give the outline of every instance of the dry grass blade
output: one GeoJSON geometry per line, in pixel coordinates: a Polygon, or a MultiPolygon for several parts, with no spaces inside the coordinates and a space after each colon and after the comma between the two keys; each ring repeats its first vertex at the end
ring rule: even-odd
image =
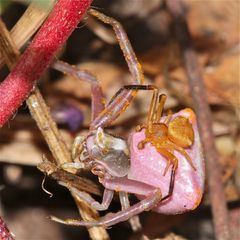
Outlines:
{"type": "MultiPolygon", "coordinates": [[[[56,124],[52,118],[50,114],[47,106],[39,91],[36,89],[29,97],[27,100],[27,104],[33,117],[37,123],[45,139],[48,144],[51,151],[58,165],[60,165],[67,162],[71,162],[71,158],[70,153],[61,137],[61,135],[57,128],[56,124]]],[[[8,64],[9,68],[13,67],[20,55],[20,53],[14,43],[14,39],[11,38],[10,34],[6,28],[3,22],[1,20],[0,29],[0,50],[5,59],[8,64]]],[[[80,212],[84,220],[96,219],[98,216],[97,212],[84,203],[76,201],[78,208],[82,210],[80,212]]],[[[108,235],[106,231],[103,227],[93,227],[88,229],[91,239],[109,239],[108,235]]],[[[76,200],[77,196],[73,196],[75,200],[76,200]]],[[[26,18],[26,15],[22,17],[26,18]]],[[[45,18],[46,16],[42,16],[45,18]]]]}
{"type": "Polygon", "coordinates": [[[57,128],[56,124],[52,118],[45,102],[38,89],[35,89],[35,91],[31,93],[31,94],[26,101],[32,116],[35,120],[48,145],[52,153],[57,164],[60,165],[67,162],[71,162],[71,158],[70,153],[67,148],[62,138],[60,133],[57,128]]]}
{"type": "Polygon", "coordinates": [[[44,157],[42,162],[37,166],[39,170],[46,174],[52,178],[58,181],[67,183],[68,187],[73,187],[79,190],[79,191],[83,191],[98,195],[100,196],[101,194],[99,189],[98,186],[93,183],[93,182],[89,180],[76,175],[63,170],[59,168],[53,163],[44,157]]]}

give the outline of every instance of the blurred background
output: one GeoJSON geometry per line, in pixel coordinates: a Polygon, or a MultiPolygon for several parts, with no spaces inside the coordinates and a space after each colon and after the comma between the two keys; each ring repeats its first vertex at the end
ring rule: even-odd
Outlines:
{"type": "MultiPolygon", "coordinates": [[[[239,118],[240,114],[239,81],[240,77],[239,64],[240,44],[239,40],[240,20],[240,6],[237,0],[208,1],[184,0],[186,8],[186,16],[189,26],[199,65],[203,75],[207,91],[207,97],[212,111],[215,142],[220,155],[220,160],[222,168],[222,179],[229,208],[230,224],[237,239],[240,239],[239,231],[240,223],[240,201],[239,118]]],[[[26,240],[71,239],[88,239],[88,234],[85,228],[81,228],[65,226],[49,221],[46,217],[50,215],[73,218],[79,217],[77,209],[68,191],[49,178],[46,179],[45,188],[54,194],[51,199],[42,189],[41,185],[44,175],[35,167],[42,159],[43,154],[51,159],[51,154],[43,138],[34,121],[29,114],[27,107],[23,105],[13,120],[0,130],[0,155],[1,213],[10,228],[18,239],[26,240]]],[[[193,107],[187,79],[181,58],[179,45],[175,36],[172,19],[163,0],[116,0],[112,1],[102,0],[95,0],[92,5],[96,9],[120,21],[127,33],[134,50],[144,70],[146,84],[154,84],[164,93],[168,96],[164,111],[170,109],[174,112],[186,107],[193,107]]],[[[84,20],[80,23],[56,58],[67,62],[95,75],[100,82],[107,100],[123,85],[129,84],[133,81],[126,64],[125,60],[110,28],[104,25],[104,29],[102,38],[96,35],[96,28],[101,29],[102,24],[87,16],[84,20]]],[[[38,86],[48,104],[65,140],[70,148],[74,137],[80,133],[86,133],[89,127],[91,110],[91,90],[89,84],[51,69],[44,74],[38,86]]],[[[201,206],[194,211],[186,214],[174,216],[166,216],[149,212],[140,215],[144,233],[151,239],[184,239],[209,240],[214,238],[207,183],[206,192],[201,206]]],[[[124,114],[109,127],[109,131],[121,137],[126,138],[136,125],[144,122],[149,108],[150,98],[148,93],[140,92],[137,97],[124,114]]],[[[2,9],[1,17],[10,31],[28,7],[25,1],[12,1],[2,9]]],[[[133,233],[128,222],[124,222],[113,227],[108,231],[112,239],[139,239],[133,233]]],[[[0,70],[1,81],[7,76],[9,70],[5,67],[0,70]]],[[[110,211],[117,211],[120,206],[117,200],[113,202],[110,211]]],[[[23,51],[30,41],[24,44],[23,51]]],[[[133,196],[132,201],[136,200],[133,196]]]]}

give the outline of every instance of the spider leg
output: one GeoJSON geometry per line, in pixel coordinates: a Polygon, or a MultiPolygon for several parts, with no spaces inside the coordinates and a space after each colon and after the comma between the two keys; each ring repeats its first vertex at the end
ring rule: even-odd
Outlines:
{"type": "Polygon", "coordinates": [[[169,190],[167,195],[163,197],[161,201],[163,201],[167,199],[172,195],[174,187],[175,176],[176,170],[173,165],[172,168],[171,175],[170,179],[169,190]]]}
{"type": "MultiPolygon", "coordinates": [[[[150,129],[149,132],[152,128],[152,124],[154,120],[154,116],[156,109],[157,102],[159,93],[159,91],[157,87],[153,85],[137,85],[133,84],[135,85],[126,85],[119,89],[111,99],[107,106],[107,107],[114,103],[118,97],[119,96],[121,96],[124,91],[130,91],[137,90],[135,91],[142,90],[149,91],[153,91],[153,93],[149,111],[148,113],[147,128],[150,129]]],[[[124,102],[124,101],[120,102],[116,105],[116,109],[119,109],[120,112],[122,112],[125,110],[123,106],[124,102]]],[[[140,129],[142,128],[141,126],[140,129]]]]}
{"type": "Polygon", "coordinates": [[[136,56],[125,31],[120,23],[116,20],[101,13],[94,9],[91,9],[87,12],[90,14],[106,24],[107,24],[111,25],[115,33],[115,34],[125,58],[130,71],[132,74],[136,82],[141,84],[144,82],[144,78],[141,66],[138,61],[136,56]]]}
{"type": "Polygon", "coordinates": [[[97,36],[102,40],[107,43],[112,45],[117,43],[116,37],[115,36],[112,30],[107,28],[102,24],[94,17],[89,14],[85,20],[86,26],[97,36]]]}
{"type": "Polygon", "coordinates": [[[171,120],[173,114],[171,110],[168,110],[167,115],[167,116],[164,121],[164,124],[168,125],[171,120]]]}
{"type": "Polygon", "coordinates": [[[164,171],[163,176],[165,176],[171,164],[173,164],[173,168],[174,172],[177,168],[178,164],[178,159],[173,155],[175,154],[173,154],[167,150],[165,144],[164,146],[156,147],[157,151],[163,156],[166,158],[167,162],[167,164],[164,171]]]}
{"type": "Polygon", "coordinates": [[[59,182],[59,184],[69,189],[70,192],[76,194],[79,198],[83,200],[87,203],[94,209],[100,211],[102,211],[107,210],[113,198],[114,192],[115,191],[111,190],[105,188],[104,191],[103,196],[102,203],[97,202],[96,200],[92,198],[90,194],[86,193],[87,192],[80,191],[74,187],[70,186],[67,184],[63,182],[59,182]]]}
{"type": "Polygon", "coordinates": [[[74,141],[72,145],[72,149],[71,153],[72,159],[73,160],[77,157],[78,157],[81,152],[82,152],[83,148],[83,144],[86,137],[81,135],[77,135],[79,136],[75,137],[74,141]]]}
{"type": "Polygon", "coordinates": [[[161,118],[165,102],[166,102],[167,96],[165,94],[161,94],[159,97],[159,102],[157,108],[156,115],[154,121],[156,122],[160,122],[160,118],[161,118]]]}
{"type": "Polygon", "coordinates": [[[192,161],[192,160],[185,150],[181,147],[174,144],[172,144],[168,146],[172,148],[172,150],[175,150],[182,154],[186,159],[192,168],[196,171],[196,169],[192,161]]]}
{"type": "MultiPolygon", "coordinates": [[[[119,197],[122,208],[122,210],[128,209],[130,206],[130,204],[128,194],[129,193],[125,192],[120,191],[119,193],[119,197]]],[[[133,231],[136,232],[141,230],[142,228],[140,221],[138,216],[137,215],[135,216],[130,218],[129,221],[133,231]]]]}
{"type": "Polygon", "coordinates": [[[157,189],[154,191],[147,197],[136,204],[128,208],[123,210],[116,213],[108,214],[101,218],[95,221],[84,221],[73,219],[68,219],[64,220],[51,216],[50,219],[57,222],[68,225],[77,226],[100,226],[109,227],[120,222],[126,221],[127,220],[132,217],[137,215],[142,212],[150,210],[156,206],[157,204],[161,202],[162,197],[161,190],[157,189]]]}
{"type": "Polygon", "coordinates": [[[91,109],[92,113],[91,118],[93,120],[98,116],[100,112],[102,112],[105,106],[105,100],[102,89],[96,77],[89,72],[85,70],[82,70],[65,62],[56,60],[51,66],[54,69],[70,75],[75,77],[83,81],[89,82],[91,85],[91,97],[92,101],[91,104],[91,109]]]}
{"type": "MultiPolygon", "coordinates": [[[[111,25],[114,31],[119,44],[127,63],[129,69],[133,77],[134,81],[133,83],[138,84],[143,84],[144,80],[144,77],[141,65],[140,65],[129,41],[127,35],[122,26],[119,22],[114,19],[107,16],[91,8],[88,13],[105,23],[111,25]]],[[[91,124],[90,129],[95,129],[99,127],[103,127],[107,126],[113,121],[127,108],[129,104],[137,93],[137,90],[133,90],[129,91],[122,91],[120,95],[117,95],[113,102],[106,107],[100,114],[91,124]]]]}

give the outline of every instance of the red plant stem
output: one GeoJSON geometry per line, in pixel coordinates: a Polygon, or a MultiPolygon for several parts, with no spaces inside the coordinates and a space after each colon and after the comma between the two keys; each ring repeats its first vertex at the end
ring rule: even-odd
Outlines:
{"type": "Polygon", "coordinates": [[[212,127],[212,119],[210,109],[207,101],[206,90],[204,84],[202,75],[197,62],[197,56],[193,47],[189,30],[185,17],[185,12],[181,0],[167,0],[168,11],[172,14],[176,33],[181,49],[183,57],[183,61],[187,73],[195,110],[197,114],[198,125],[200,131],[200,135],[206,161],[209,189],[213,218],[216,239],[221,240],[232,240],[229,228],[228,213],[221,176],[221,167],[219,163],[219,156],[214,143],[214,137],[212,127]]]}
{"type": "Polygon", "coordinates": [[[58,0],[48,18],[34,38],[29,46],[22,55],[16,65],[8,76],[0,85],[0,127],[2,127],[16,111],[18,108],[34,88],[36,82],[47,68],[53,59],[56,53],[62,46],[75,28],[91,4],[92,0],[58,0]]]}
{"type": "Polygon", "coordinates": [[[10,231],[9,230],[6,224],[0,216],[0,240],[14,240],[14,238],[10,231]]]}

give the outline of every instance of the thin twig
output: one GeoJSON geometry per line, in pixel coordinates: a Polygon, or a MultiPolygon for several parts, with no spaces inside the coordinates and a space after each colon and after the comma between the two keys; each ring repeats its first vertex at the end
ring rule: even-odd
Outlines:
{"type": "Polygon", "coordinates": [[[28,107],[33,118],[36,122],[48,145],[52,153],[57,164],[60,165],[67,162],[71,162],[71,156],[69,151],[66,146],[58,129],[55,122],[52,118],[50,114],[49,110],[43,98],[38,89],[35,89],[30,95],[26,101],[28,107]]]}
{"type": "Polygon", "coordinates": [[[65,171],[57,166],[52,162],[47,159],[48,158],[43,157],[43,161],[37,166],[38,169],[48,176],[59,182],[63,182],[67,184],[70,188],[71,187],[78,189],[79,191],[83,191],[91,193],[96,195],[101,196],[101,191],[100,193],[99,187],[90,180],[85,178],[83,178],[75,174],[65,171]]]}
{"type": "MultiPolygon", "coordinates": [[[[50,114],[47,106],[38,89],[35,89],[30,95],[26,102],[29,108],[33,118],[34,118],[46,141],[47,142],[52,153],[53,154],[57,164],[60,165],[67,162],[71,162],[71,157],[70,152],[67,148],[55,123],[50,114]]],[[[0,50],[6,61],[9,67],[12,68],[17,60],[21,56],[19,51],[12,40],[10,34],[3,23],[0,19],[0,50]]],[[[73,194],[73,198],[74,198],[76,202],[81,215],[84,220],[92,220],[98,218],[98,213],[94,210],[88,205],[73,194]]],[[[92,227],[88,229],[91,239],[103,239],[101,240],[109,239],[108,235],[106,231],[103,227],[92,227]]],[[[88,187],[91,188],[91,185],[88,187]]]]}
{"type": "Polygon", "coordinates": [[[202,75],[197,62],[197,57],[192,44],[191,37],[185,15],[184,7],[181,0],[167,0],[167,6],[173,18],[176,33],[181,49],[183,57],[183,62],[185,66],[190,86],[195,110],[197,114],[198,125],[199,125],[201,139],[205,156],[208,176],[208,182],[211,202],[214,226],[215,228],[215,235],[218,240],[226,240],[231,239],[228,221],[228,214],[221,175],[221,168],[219,162],[219,156],[214,143],[214,137],[212,127],[212,118],[206,95],[206,90],[204,84],[202,75]]]}

